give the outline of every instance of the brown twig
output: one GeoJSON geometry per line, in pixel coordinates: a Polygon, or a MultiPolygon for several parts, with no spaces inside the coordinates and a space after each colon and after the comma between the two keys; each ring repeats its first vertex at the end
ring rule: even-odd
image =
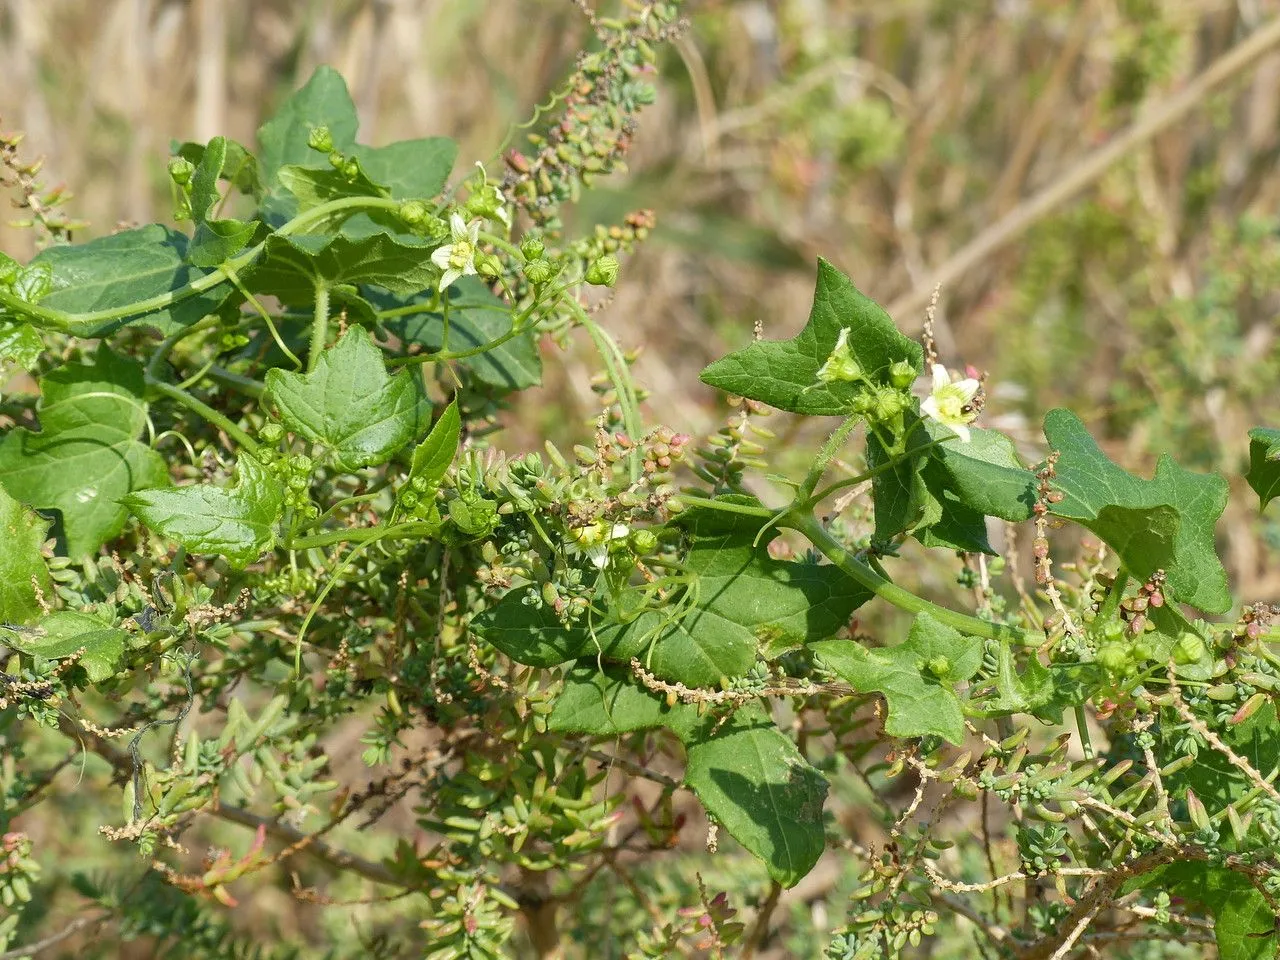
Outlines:
{"type": "Polygon", "coordinates": [[[948,258],[944,263],[913,285],[913,289],[890,304],[888,311],[891,316],[905,318],[917,314],[928,301],[931,291],[938,285],[950,285],[973,270],[976,266],[1023,235],[1038,222],[1081,194],[1130,153],[1185,117],[1218,88],[1249,69],[1280,43],[1280,17],[1276,17],[1214,62],[1179,91],[1155,106],[1107,143],[1079,161],[1068,165],[1062,177],[1015,207],[948,258]]]}

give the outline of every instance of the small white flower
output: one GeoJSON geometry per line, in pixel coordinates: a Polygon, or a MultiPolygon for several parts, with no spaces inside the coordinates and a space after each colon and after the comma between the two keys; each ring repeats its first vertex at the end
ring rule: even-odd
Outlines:
{"type": "Polygon", "coordinates": [[[921,412],[952,430],[964,442],[970,442],[971,436],[968,425],[977,417],[977,411],[972,402],[982,386],[977,379],[967,378],[953,382],[946,368],[939,364],[932,364],[933,387],[930,395],[921,403],[921,412]]]}
{"type": "Polygon", "coordinates": [[[437,249],[432,255],[432,262],[443,271],[439,287],[442,292],[460,277],[476,274],[475,257],[478,248],[480,221],[474,221],[468,225],[457,212],[451,214],[450,222],[452,242],[437,249]]]}

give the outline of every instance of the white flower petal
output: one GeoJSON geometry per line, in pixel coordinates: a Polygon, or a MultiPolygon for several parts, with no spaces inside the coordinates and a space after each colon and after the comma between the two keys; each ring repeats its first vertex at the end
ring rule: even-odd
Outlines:
{"type": "Polygon", "coordinates": [[[948,426],[958,437],[962,443],[969,443],[971,439],[971,433],[969,427],[962,423],[949,423],[948,426]]]}
{"type": "Polygon", "coordinates": [[[431,257],[432,263],[443,271],[449,269],[449,263],[453,250],[453,245],[449,244],[441,247],[434,251],[431,257]]]}
{"type": "Polygon", "coordinates": [[[461,215],[455,211],[450,218],[451,233],[455,240],[466,239],[468,232],[467,226],[461,215]]]}
{"type": "Polygon", "coordinates": [[[931,369],[933,384],[933,390],[937,391],[949,385],[951,381],[949,373],[944,366],[935,363],[931,365],[931,369]]]}
{"type": "Polygon", "coordinates": [[[479,233],[481,224],[479,220],[475,220],[465,229],[465,238],[468,239],[473,246],[479,243],[479,233]]]}
{"type": "Polygon", "coordinates": [[[439,287],[440,292],[445,290],[464,274],[463,272],[455,268],[456,269],[448,269],[443,273],[439,287]]]}
{"type": "Polygon", "coordinates": [[[967,378],[952,384],[952,389],[963,395],[965,404],[971,401],[980,389],[981,385],[977,379],[967,378]]]}
{"type": "Polygon", "coordinates": [[[936,398],[932,394],[921,402],[921,412],[925,415],[936,420],[941,420],[936,398]]]}

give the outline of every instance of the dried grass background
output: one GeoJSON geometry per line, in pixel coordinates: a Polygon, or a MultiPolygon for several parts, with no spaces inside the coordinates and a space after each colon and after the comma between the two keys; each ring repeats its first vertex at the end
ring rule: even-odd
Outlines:
{"type": "MultiPolygon", "coordinates": [[[[705,0],[688,4],[693,29],[664,59],[660,101],[643,116],[630,176],[616,178],[584,203],[580,222],[619,220],[629,208],[653,207],[661,228],[626,265],[616,301],[602,317],[627,347],[644,347],[636,376],[651,392],[650,417],[691,433],[713,430],[726,413],[721,399],[696,381],[702,364],[749,339],[758,320],[769,337],[789,337],[804,322],[817,254],[830,258],[910,329],[917,328],[937,273],[971,242],[1010,222],[1025,199],[1051,195],[1099,148],[1157,111],[1239,44],[1276,27],[1280,0],[705,0]],[[1129,102],[1114,92],[1145,43],[1164,56],[1156,76],[1129,102]]],[[[1038,454],[1040,414],[1057,403],[1075,406],[1120,462],[1144,469],[1162,447],[1231,477],[1235,498],[1220,531],[1230,573],[1246,600],[1280,596],[1279,530],[1261,523],[1240,477],[1248,426],[1280,423],[1279,297],[1275,286],[1243,297],[1221,327],[1197,327],[1168,305],[1193,302],[1214,278],[1213,237],[1245,215],[1280,215],[1280,37],[1274,43],[1159,134],[1137,143],[1104,173],[1030,220],[1012,242],[988,251],[943,286],[937,331],[948,364],[973,363],[994,376],[988,415],[1038,454]]],[[[45,179],[75,192],[70,211],[103,234],[119,223],[168,219],[165,165],[170,141],[226,135],[251,144],[260,121],[321,62],[341,70],[359,108],[364,143],[446,133],[461,141],[459,169],[485,158],[564,75],[590,35],[578,9],[563,0],[0,0],[0,125],[27,132],[27,153],[46,155],[45,179]]],[[[586,350],[548,353],[547,385],[517,403],[506,445],[525,447],[543,433],[579,440],[597,410],[587,385],[595,360],[586,350]]],[[[777,467],[810,457],[818,428],[778,417],[777,467]]],[[[23,258],[33,252],[31,233],[0,225],[0,248],[23,258]]],[[[282,893],[272,902],[282,910],[301,909],[282,893]]],[[[822,894],[798,888],[788,902],[822,894]]],[[[279,915],[284,931],[303,921],[279,915]]]]}

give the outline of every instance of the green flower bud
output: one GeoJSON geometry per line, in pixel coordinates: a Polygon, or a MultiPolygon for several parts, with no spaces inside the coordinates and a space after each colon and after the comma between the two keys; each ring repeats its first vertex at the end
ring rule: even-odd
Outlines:
{"type": "Polygon", "coordinates": [[[312,129],[308,136],[308,147],[320,153],[329,154],[335,149],[330,129],[325,125],[321,125],[312,129]]]}
{"type": "Polygon", "coordinates": [[[545,252],[545,247],[541,237],[534,235],[527,235],[521,242],[520,249],[525,259],[529,261],[533,261],[542,258],[545,252]]]}
{"type": "Polygon", "coordinates": [[[941,679],[945,678],[950,675],[952,668],[951,660],[943,655],[938,655],[929,659],[925,665],[925,670],[936,678],[941,679]]]}
{"type": "Polygon", "coordinates": [[[620,266],[618,258],[610,253],[596,259],[588,268],[585,278],[586,282],[593,285],[600,285],[612,287],[616,284],[620,266]]]}
{"type": "Polygon", "coordinates": [[[1189,632],[1184,632],[1179,637],[1173,648],[1172,657],[1177,665],[1188,665],[1199,661],[1207,650],[1203,640],[1196,634],[1189,632]]]}
{"type": "Polygon", "coordinates": [[[1099,649],[1097,655],[1097,662],[1105,668],[1110,673],[1121,673],[1128,667],[1130,660],[1129,651],[1123,643],[1105,643],[1099,649]]]}
{"type": "Polygon", "coordinates": [[[529,282],[535,286],[541,286],[553,278],[557,271],[555,265],[543,257],[525,262],[524,273],[529,282]]]}
{"type": "Polygon", "coordinates": [[[465,208],[468,214],[486,219],[503,219],[500,214],[503,209],[503,198],[495,185],[485,183],[473,191],[466,201],[465,208]]]}
{"type": "Polygon", "coordinates": [[[913,366],[907,361],[897,361],[890,367],[890,382],[895,388],[902,389],[909,388],[914,382],[916,378],[916,372],[913,366]]]}
{"type": "Polygon", "coordinates": [[[644,556],[649,554],[657,547],[658,537],[652,530],[646,529],[634,530],[630,535],[630,546],[639,555],[644,556]]]}
{"type": "Polygon", "coordinates": [[[874,410],[875,419],[879,421],[890,420],[902,412],[905,406],[904,400],[901,394],[891,391],[884,391],[876,398],[874,410]]]}
{"type": "Polygon", "coordinates": [[[411,228],[421,225],[431,216],[429,206],[421,200],[409,200],[400,204],[397,213],[401,221],[411,228]]]}
{"type": "Polygon", "coordinates": [[[823,383],[834,382],[852,382],[863,378],[863,371],[861,366],[853,355],[848,343],[850,328],[845,327],[840,330],[836,343],[828,357],[816,374],[818,380],[823,383]]]}
{"type": "Polygon", "coordinates": [[[279,423],[270,422],[265,424],[258,432],[258,436],[261,441],[268,444],[274,444],[279,442],[285,435],[285,430],[279,423]]]}
{"type": "Polygon", "coordinates": [[[864,415],[868,413],[875,407],[876,399],[874,394],[869,391],[865,391],[858,393],[853,399],[852,404],[853,412],[864,415]]]}
{"type": "Polygon", "coordinates": [[[168,165],[168,173],[172,181],[179,186],[185,186],[189,184],[195,170],[195,165],[185,158],[179,157],[172,157],[168,165]]]}
{"type": "Polygon", "coordinates": [[[488,253],[482,253],[475,256],[475,264],[477,272],[482,276],[493,278],[501,276],[502,272],[502,264],[495,254],[488,253]]]}

